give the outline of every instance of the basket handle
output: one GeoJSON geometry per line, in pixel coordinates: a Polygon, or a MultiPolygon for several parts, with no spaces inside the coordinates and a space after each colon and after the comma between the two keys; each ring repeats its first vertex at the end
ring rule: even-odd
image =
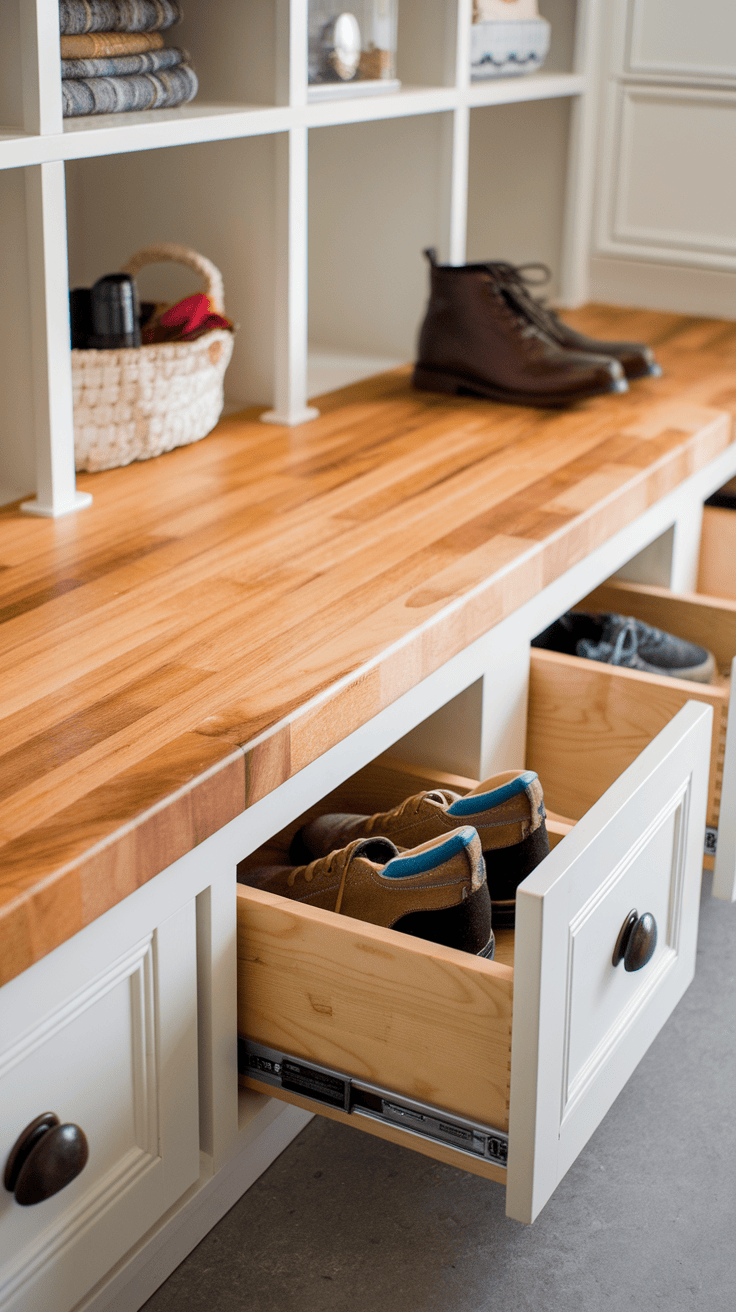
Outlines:
{"type": "Polygon", "coordinates": [[[144,248],[135,253],[123,267],[121,271],[135,277],[142,267],[150,263],[163,262],[175,262],[183,264],[201,275],[205,279],[206,291],[214,312],[224,315],[224,287],[221,273],[211,261],[191,248],[175,243],[159,243],[144,248]]]}

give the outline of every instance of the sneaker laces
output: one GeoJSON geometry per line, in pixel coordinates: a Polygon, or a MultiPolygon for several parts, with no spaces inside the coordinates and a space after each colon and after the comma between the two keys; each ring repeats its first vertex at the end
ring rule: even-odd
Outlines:
{"type": "Polygon", "coordinates": [[[428,800],[437,802],[444,807],[457,799],[459,795],[449,790],[432,790],[423,792],[405,799],[401,804],[384,813],[377,813],[369,817],[362,825],[362,830],[365,835],[371,834],[396,821],[410,818],[418,812],[422,803],[428,800]]]}
{"type": "Polygon", "coordinates": [[[589,640],[582,640],[578,645],[579,649],[584,648],[580,653],[591,659],[602,661],[615,665],[629,665],[637,658],[640,640],[649,638],[649,633],[656,636],[656,642],[651,645],[659,645],[665,636],[661,631],[653,629],[632,617],[611,615],[600,642],[596,644],[589,640]]]}
{"type": "MultiPolygon", "coordinates": [[[[311,882],[317,874],[329,880],[330,875],[335,875],[340,871],[340,877],[335,904],[333,910],[337,915],[340,911],[348,872],[357,848],[365,845],[365,838],[361,837],[342,848],[335,849],[324,857],[317,858],[305,866],[294,867],[287,877],[287,886],[293,887],[298,876],[302,876],[307,883],[311,882]]],[[[388,852],[389,859],[398,850],[390,842],[387,847],[394,850],[388,852]]]]}

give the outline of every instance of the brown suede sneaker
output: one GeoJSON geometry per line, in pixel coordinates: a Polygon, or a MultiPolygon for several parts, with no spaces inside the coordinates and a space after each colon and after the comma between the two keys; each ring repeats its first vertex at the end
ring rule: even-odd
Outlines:
{"type": "Polygon", "coordinates": [[[467,823],[448,834],[433,838],[403,852],[386,837],[361,838],[304,866],[267,866],[248,871],[239,881],[294,900],[492,959],[495,945],[491,922],[491,908],[480,841],[475,830],[467,823]]]}
{"type": "Polygon", "coordinates": [[[318,817],[298,832],[292,845],[291,859],[300,862],[322,856],[357,839],[381,834],[400,847],[408,848],[471,824],[478,831],[485,860],[495,928],[514,925],[516,888],[549,852],[542,788],[534,771],[507,771],[482,782],[465,797],[445,788],[422,792],[409,798],[390,811],[369,816],[337,813],[318,817]]]}

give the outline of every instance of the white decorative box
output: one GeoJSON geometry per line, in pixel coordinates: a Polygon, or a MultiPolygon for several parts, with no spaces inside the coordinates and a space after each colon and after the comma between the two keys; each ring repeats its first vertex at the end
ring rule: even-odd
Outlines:
{"type": "Polygon", "coordinates": [[[527,20],[475,22],[471,28],[471,77],[473,81],[499,76],[516,75],[535,72],[542,66],[549,50],[551,30],[549,22],[541,18],[527,20]]]}

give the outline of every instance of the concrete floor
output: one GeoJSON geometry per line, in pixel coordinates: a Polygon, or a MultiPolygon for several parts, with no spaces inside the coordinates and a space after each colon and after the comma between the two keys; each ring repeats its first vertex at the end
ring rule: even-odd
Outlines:
{"type": "Polygon", "coordinates": [[[702,908],[698,970],[692,987],[532,1228],[505,1219],[503,1188],[317,1117],[145,1305],[145,1312],[490,1312],[645,1312],[735,1312],[736,1292],[736,908],[705,897],[702,908]]]}

